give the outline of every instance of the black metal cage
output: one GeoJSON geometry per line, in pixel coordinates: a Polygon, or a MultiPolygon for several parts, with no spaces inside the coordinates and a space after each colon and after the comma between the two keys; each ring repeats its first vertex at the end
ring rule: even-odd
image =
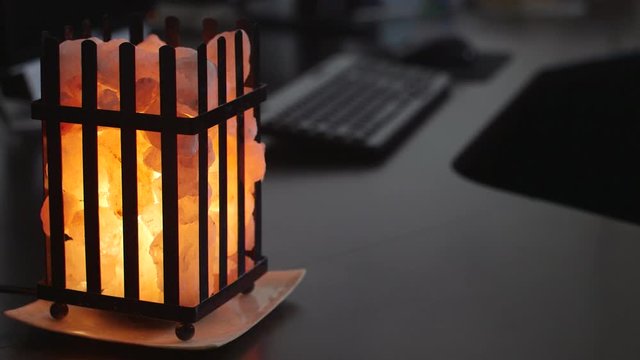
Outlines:
{"type": "MultiPolygon", "coordinates": [[[[176,110],[176,50],[178,35],[177,18],[167,18],[166,45],[161,47],[159,53],[160,115],[136,112],[135,54],[137,45],[142,41],[142,23],[139,18],[130,25],[130,41],[119,45],[120,111],[105,110],[97,108],[97,59],[96,42],[86,39],[81,44],[82,107],[62,106],[60,100],[60,41],[44,33],[41,64],[42,78],[42,98],[32,103],[32,116],[43,121],[43,148],[46,167],[45,189],[48,189],[50,236],[46,239],[47,277],[37,288],[38,298],[54,301],[51,312],[54,317],[63,317],[68,310],[66,303],[180,322],[176,332],[181,339],[189,339],[193,334],[193,324],[239,293],[250,291],[255,281],[267,271],[267,260],[261,252],[261,182],[255,183],[255,244],[253,249],[245,249],[245,217],[253,215],[245,213],[245,162],[244,113],[252,108],[257,124],[259,141],[260,103],[266,99],[266,87],[259,82],[259,54],[258,31],[255,25],[239,21],[234,39],[235,45],[234,64],[227,64],[225,37],[218,38],[217,75],[218,107],[207,111],[207,42],[216,35],[216,22],[209,18],[203,22],[203,43],[197,48],[198,98],[198,116],[188,119],[178,116],[176,110]],[[139,292],[137,176],[136,165],[136,134],[139,130],[159,132],[161,137],[163,262],[163,302],[141,301],[139,292]],[[101,294],[101,283],[98,190],[97,127],[120,128],[121,154],[124,297],[101,294]],[[177,135],[198,135],[198,198],[199,304],[195,306],[182,306],[179,299],[178,197],[177,135]],[[82,168],[83,172],[86,292],[65,287],[65,240],[61,158],[61,123],[73,123],[82,125],[82,168]],[[214,126],[218,126],[219,192],[219,218],[217,242],[219,257],[217,287],[209,289],[209,245],[207,158],[208,150],[207,131],[214,126]],[[237,193],[238,209],[237,280],[228,282],[227,273],[228,202],[227,163],[227,122],[233,118],[237,119],[237,193]],[[251,70],[248,80],[244,81],[242,34],[240,28],[248,34],[252,50],[250,58],[251,70]],[[227,66],[235,66],[236,95],[227,102],[227,66]],[[246,269],[245,255],[253,261],[253,267],[246,269]]],[[[111,37],[109,26],[103,26],[103,39],[108,42],[111,37]]]]}

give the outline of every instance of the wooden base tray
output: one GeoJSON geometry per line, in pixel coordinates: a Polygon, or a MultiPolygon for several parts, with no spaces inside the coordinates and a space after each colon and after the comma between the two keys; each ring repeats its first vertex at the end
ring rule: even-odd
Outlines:
{"type": "Polygon", "coordinates": [[[238,295],[213,312],[194,324],[196,330],[193,339],[184,342],[175,337],[175,322],[138,317],[99,310],[69,305],[69,313],[64,319],[56,320],[49,315],[50,301],[38,300],[16,309],[5,311],[6,316],[38,328],[70,335],[106,341],[160,348],[189,349],[195,350],[220,347],[234,340],[247,331],[267,315],[291,293],[304,277],[306,271],[301,269],[282,271],[269,271],[256,282],[254,290],[248,295],[238,295]]]}

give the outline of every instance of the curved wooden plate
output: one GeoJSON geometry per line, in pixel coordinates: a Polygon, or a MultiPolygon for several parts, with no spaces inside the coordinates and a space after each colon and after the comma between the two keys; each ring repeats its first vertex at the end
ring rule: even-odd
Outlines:
{"type": "Polygon", "coordinates": [[[188,341],[181,341],[175,337],[175,322],[136,317],[99,310],[69,305],[69,314],[63,320],[54,320],[49,314],[50,301],[39,300],[16,309],[5,311],[6,316],[32,326],[51,331],[77,336],[106,341],[160,348],[189,349],[195,350],[219,347],[232,341],[247,331],[268,314],[290,294],[305,276],[305,269],[282,271],[269,271],[256,282],[254,290],[250,294],[237,296],[195,324],[196,331],[194,337],[188,341]]]}

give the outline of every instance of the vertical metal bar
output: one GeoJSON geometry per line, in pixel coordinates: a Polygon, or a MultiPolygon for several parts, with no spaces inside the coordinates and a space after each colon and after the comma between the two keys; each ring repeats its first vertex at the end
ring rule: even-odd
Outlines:
{"type": "Polygon", "coordinates": [[[112,36],[112,28],[110,19],[108,15],[104,13],[102,21],[102,31],[103,41],[106,42],[110,41],[112,36]]]}
{"type": "Polygon", "coordinates": [[[239,29],[243,30],[249,34],[251,24],[250,23],[247,18],[241,18],[236,21],[236,28],[239,29]]]}
{"type": "Polygon", "coordinates": [[[69,25],[65,25],[64,30],[64,39],[67,40],[73,40],[75,36],[73,26],[69,25]]]}
{"type": "Polygon", "coordinates": [[[88,19],[84,19],[81,24],[82,28],[82,31],[81,38],[86,39],[90,38],[92,34],[91,27],[91,21],[88,19]]]}
{"type": "MultiPolygon", "coordinates": [[[[198,136],[198,184],[199,188],[198,192],[199,210],[199,280],[200,300],[203,301],[209,297],[208,241],[208,135],[207,137],[208,129],[200,129],[198,136]]],[[[201,44],[197,50],[198,98],[198,108],[199,114],[203,114],[207,112],[208,106],[207,79],[207,52],[206,44],[201,44]]]]}
{"type": "Polygon", "coordinates": [[[143,18],[141,14],[133,14],[130,20],[129,31],[130,42],[135,45],[142,43],[144,34],[143,18]]]}
{"type": "Polygon", "coordinates": [[[202,24],[203,29],[202,34],[202,36],[204,44],[208,43],[212,38],[216,35],[218,26],[217,21],[211,18],[204,18],[202,24]]]}
{"type": "Polygon", "coordinates": [[[168,304],[179,305],[179,257],[178,232],[177,151],[176,114],[176,69],[175,48],[166,45],[160,48],[160,80],[161,102],[161,113],[165,125],[161,135],[162,200],[163,220],[163,265],[164,287],[164,302],[168,304]]]}
{"type": "MultiPolygon", "coordinates": [[[[100,258],[100,241],[98,207],[98,178],[97,145],[97,128],[94,117],[89,116],[83,121],[82,128],[83,175],[85,238],[85,248],[87,283],[87,292],[101,293],[100,258]]],[[[82,58],[82,107],[85,113],[90,113],[96,109],[97,105],[97,46],[92,40],[84,40],[81,48],[82,58]]]]}
{"type": "MultiPolygon", "coordinates": [[[[124,290],[125,298],[139,299],[139,279],[138,228],[137,157],[136,130],[131,121],[125,121],[121,127],[122,190],[123,232],[124,290]]],[[[120,110],[123,114],[134,115],[136,110],[135,83],[135,45],[125,42],[119,46],[119,55],[120,110]]]]}
{"type": "MultiPolygon", "coordinates": [[[[227,171],[227,125],[225,120],[218,125],[219,178],[219,239],[219,289],[224,288],[227,284],[227,257],[228,219],[227,204],[228,200],[227,191],[228,180],[227,171]]],[[[218,106],[226,103],[227,93],[227,86],[226,81],[227,77],[226,50],[226,41],[224,37],[219,37],[217,41],[218,77],[218,106]]]]}
{"type": "MultiPolygon", "coordinates": [[[[61,142],[60,123],[56,121],[46,124],[46,149],[48,172],[50,239],[51,286],[58,288],[65,288],[66,282],[63,206],[62,183],[61,142]]],[[[49,105],[60,105],[60,79],[59,46],[58,41],[47,34],[43,34],[43,52],[41,60],[41,77],[42,101],[49,105]]]]}
{"type": "MultiPolygon", "coordinates": [[[[254,260],[259,260],[262,256],[262,181],[260,181],[255,184],[255,208],[254,212],[255,228],[255,243],[253,251],[254,255],[254,260]]],[[[251,67],[251,79],[254,90],[260,83],[260,63],[259,65],[260,53],[259,30],[257,24],[253,24],[252,28],[249,34],[251,47],[250,61],[251,67]]],[[[256,142],[261,140],[261,128],[260,105],[256,105],[254,108],[254,114],[257,126],[256,142]]]]}
{"type": "MultiPolygon", "coordinates": [[[[246,236],[245,231],[245,165],[244,118],[244,111],[240,111],[236,114],[237,122],[237,210],[238,217],[237,222],[238,226],[237,233],[237,250],[238,277],[245,273],[245,240],[246,236]]],[[[242,96],[244,92],[243,49],[243,38],[241,29],[235,32],[235,54],[236,94],[236,98],[242,96]]]]}
{"type": "Polygon", "coordinates": [[[165,18],[165,35],[166,43],[171,46],[176,47],[180,46],[180,38],[179,29],[180,23],[178,18],[174,16],[170,16],[165,18]]]}

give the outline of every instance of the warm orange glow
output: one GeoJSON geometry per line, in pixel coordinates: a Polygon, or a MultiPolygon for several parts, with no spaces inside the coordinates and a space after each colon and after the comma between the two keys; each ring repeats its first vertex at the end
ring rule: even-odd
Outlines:
{"type": "MultiPolygon", "coordinates": [[[[158,302],[163,302],[162,245],[162,181],[160,133],[137,131],[138,217],[140,281],[140,299],[158,302]]],[[[120,142],[120,129],[100,127],[98,131],[98,173],[101,270],[103,295],[124,296],[123,268],[122,189],[120,142]]],[[[82,157],[82,125],[62,123],[61,127],[62,139],[62,178],[64,209],[65,244],[66,288],[86,291],[82,157]]],[[[191,306],[199,304],[198,277],[198,136],[178,135],[178,160],[180,305],[191,306]]],[[[136,104],[138,112],[160,114],[158,50],[164,44],[156,35],[151,35],[136,47],[136,104]]],[[[253,111],[245,113],[246,178],[245,183],[247,250],[254,247],[254,188],[265,172],[264,145],[255,141],[257,129],[253,111]]],[[[119,110],[118,46],[125,40],[117,39],[106,42],[93,38],[98,48],[98,108],[109,110],[119,110]]],[[[209,129],[209,166],[208,170],[209,188],[209,289],[216,289],[217,283],[219,249],[217,245],[219,202],[218,191],[217,126],[209,129]]],[[[228,120],[228,276],[230,282],[237,277],[237,217],[236,118],[228,120]]],[[[198,109],[196,50],[178,47],[176,51],[177,111],[180,117],[195,117],[198,109]]],[[[80,40],[68,40],[60,45],[61,105],[81,107],[81,89],[80,40]]],[[[208,43],[208,99],[209,109],[217,107],[216,56],[217,37],[224,36],[227,40],[227,65],[228,100],[235,98],[234,40],[231,32],[218,35],[208,43]]],[[[42,205],[41,216],[45,233],[49,235],[48,197],[42,205]]],[[[244,72],[249,73],[249,39],[244,33],[244,72]]],[[[247,269],[253,264],[247,258],[247,269]]]]}

